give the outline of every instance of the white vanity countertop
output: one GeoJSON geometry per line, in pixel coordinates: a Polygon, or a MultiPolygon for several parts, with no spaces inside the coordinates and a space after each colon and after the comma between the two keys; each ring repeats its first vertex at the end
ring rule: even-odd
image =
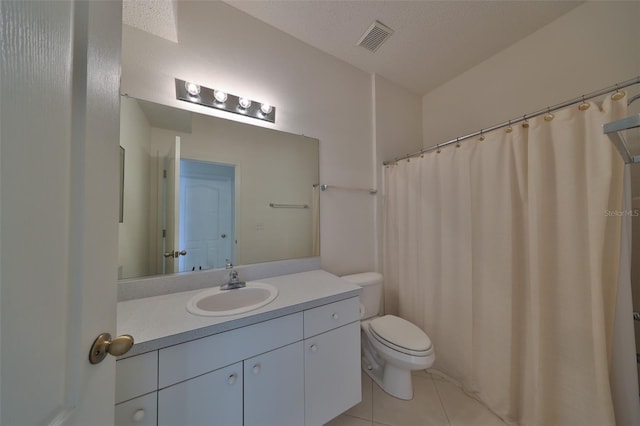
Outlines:
{"type": "Polygon", "coordinates": [[[134,337],[135,343],[131,350],[121,358],[124,358],[260,322],[341,300],[360,295],[361,288],[323,270],[305,272],[257,280],[271,284],[278,288],[278,297],[267,305],[258,309],[238,315],[213,317],[200,316],[189,313],[186,308],[187,301],[204,289],[162,295],[119,302],[117,306],[117,334],[129,334],[134,337]]]}

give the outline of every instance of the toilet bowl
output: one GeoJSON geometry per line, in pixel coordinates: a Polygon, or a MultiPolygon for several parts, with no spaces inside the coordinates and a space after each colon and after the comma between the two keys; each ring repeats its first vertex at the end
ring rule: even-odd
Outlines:
{"type": "Polygon", "coordinates": [[[378,316],[382,290],[382,275],[370,272],[366,273],[344,276],[342,278],[363,288],[361,296],[361,330],[362,366],[363,371],[377,383],[384,391],[397,398],[408,400],[413,398],[413,392],[411,372],[415,370],[422,370],[431,367],[435,359],[435,352],[429,337],[419,328],[410,322],[396,316],[390,315],[378,316]]]}

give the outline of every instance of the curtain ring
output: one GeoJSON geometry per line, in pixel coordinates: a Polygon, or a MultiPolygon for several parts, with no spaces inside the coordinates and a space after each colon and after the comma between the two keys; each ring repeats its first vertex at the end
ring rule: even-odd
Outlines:
{"type": "Polygon", "coordinates": [[[522,127],[526,129],[527,128],[529,128],[529,125],[526,115],[527,114],[523,115],[523,120],[522,127]]]}
{"type": "Polygon", "coordinates": [[[582,103],[579,104],[578,109],[581,111],[585,111],[590,108],[590,103],[589,103],[585,101],[585,97],[583,94],[582,99],[582,103]]]}
{"type": "Polygon", "coordinates": [[[555,116],[554,114],[550,112],[550,107],[548,107],[547,109],[547,113],[546,115],[545,113],[544,120],[548,122],[551,121],[555,118],[555,116]]]}
{"type": "Polygon", "coordinates": [[[459,148],[460,148],[460,145],[461,147],[459,140],[459,138],[460,137],[456,138],[456,147],[459,148]]]}
{"type": "Polygon", "coordinates": [[[482,141],[486,140],[485,139],[485,137],[483,133],[483,129],[481,129],[480,134],[479,140],[482,141]]]}
{"type": "Polygon", "coordinates": [[[441,153],[440,145],[438,143],[436,153],[439,153],[437,154],[441,153]]]}
{"type": "Polygon", "coordinates": [[[509,120],[508,125],[508,126],[505,131],[507,132],[505,133],[510,133],[514,130],[513,129],[511,125],[511,120],[509,120]]]}
{"type": "Polygon", "coordinates": [[[626,96],[626,94],[624,91],[620,91],[619,88],[618,84],[616,84],[615,87],[616,87],[616,91],[611,97],[612,100],[616,101],[620,100],[626,96]]]}

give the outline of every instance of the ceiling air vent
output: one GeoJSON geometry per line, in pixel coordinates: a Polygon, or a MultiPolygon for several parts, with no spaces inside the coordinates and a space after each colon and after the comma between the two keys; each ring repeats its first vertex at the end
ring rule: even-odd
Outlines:
{"type": "Polygon", "coordinates": [[[393,32],[392,29],[377,21],[374,22],[358,41],[357,45],[374,52],[390,37],[393,32]]]}

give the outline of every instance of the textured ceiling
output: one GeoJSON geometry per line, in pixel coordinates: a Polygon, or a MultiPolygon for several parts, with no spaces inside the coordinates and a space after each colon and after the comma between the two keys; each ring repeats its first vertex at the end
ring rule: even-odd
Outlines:
{"type": "MultiPolygon", "coordinates": [[[[304,42],[365,71],[375,73],[417,94],[422,95],[469,69],[549,23],[579,5],[583,1],[505,1],[355,0],[224,0],[230,5],[304,42]],[[395,31],[393,35],[374,53],[355,44],[376,19],[395,31]]],[[[123,0],[123,23],[175,42],[179,42],[176,23],[177,2],[186,4],[190,1],[220,1],[216,0],[123,0]]]]}
{"type": "Polygon", "coordinates": [[[174,42],[178,42],[177,25],[176,27],[177,4],[172,0],[123,0],[123,23],[174,42]]]}
{"type": "Polygon", "coordinates": [[[304,42],[368,72],[374,72],[417,94],[424,94],[474,66],[554,20],[583,2],[577,1],[456,1],[344,0],[340,1],[324,0],[224,0],[228,4],[253,16],[304,42]],[[374,54],[355,45],[375,19],[396,31],[374,54]]]}

